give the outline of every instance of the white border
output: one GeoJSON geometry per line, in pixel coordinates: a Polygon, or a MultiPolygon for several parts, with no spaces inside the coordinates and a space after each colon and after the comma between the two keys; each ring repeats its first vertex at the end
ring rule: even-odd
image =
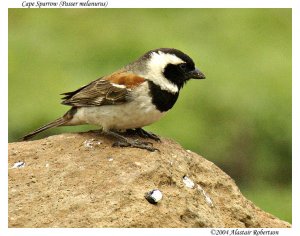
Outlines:
{"type": "MultiPolygon", "coordinates": [[[[135,1],[123,0],[111,0],[108,5],[109,8],[293,8],[293,229],[278,229],[281,235],[300,235],[299,220],[300,199],[299,184],[299,149],[300,143],[299,139],[300,123],[299,103],[300,97],[299,78],[300,58],[299,49],[300,39],[299,35],[300,27],[300,13],[299,0],[206,0],[139,0],[135,1]]],[[[73,236],[87,234],[90,236],[97,235],[141,235],[145,236],[150,235],[187,235],[191,236],[196,235],[211,235],[210,229],[7,229],[7,214],[8,210],[7,201],[8,192],[7,179],[7,140],[8,94],[8,65],[7,61],[8,49],[8,19],[7,8],[22,8],[22,3],[24,0],[6,0],[0,1],[1,7],[0,16],[1,36],[0,71],[1,75],[0,79],[1,99],[0,97],[1,117],[1,136],[0,134],[1,145],[0,172],[1,182],[0,186],[1,190],[0,230],[0,234],[9,236],[14,235],[30,236],[41,235],[45,236],[54,234],[59,235],[72,234],[73,236]]],[[[48,2],[53,0],[44,0],[48,2]]]]}
{"type": "MultiPolygon", "coordinates": [[[[109,0],[89,0],[96,2],[103,2],[108,1],[108,7],[111,8],[290,8],[296,4],[297,0],[170,0],[109,0]]],[[[11,8],[23,8],[21,3],[25,1],[29,2],[34,0],[9,0],[8,7],[11,8]]],[[[35,0],[33,1],[54,2],[60,2],[60,0],[35,0]]],[[[67,0],[70,2],[73,1],[80,1],[78,0],[67,0]]],[[[81,1],[86,1],[84,0],[79,0],[81,1]]]]}
{"type": "MultiPolygon", "coordinates": [[[[295,230],[290,229],[274,228],[249,228],[251,229],[243,228],[155,228],[151,229],[147,228],[139,228],[135,229],[131,228],[110,228],[96,229],[86,228],[88,229],[80,228],[74,229],[12,229],[8,230],[9,234],[7,235],[35,236],[62,235],[83,236],[81,235],[98,236],[107,235],[116,236],[120,235],[125,236],[158,236],[162,235],[183,236],[213,236],[218,235],[214,232],[223,230],[225,231],[229,231],[228,234],[222,234],[226,236],[230,235],[233,236],[236,234],[232,234],[232,230],[244,231],[251,231],[250,235],[254,235],[253,231],[278,231],[280,236],[299,236],[295,234],[295,230]]],[[[219,236],[223,236],[220,233],[219,236]]]]}
{"type": "Polygon", "coordinates": [[[0,33],[1,37],[0,50],[0,75],[0,97],[1,118],[0,139],[1,149],[0,162],[1,160],[0,167],[0,197],[1,201],[0,204],[1,208],[0,215],[0,232],[7,227],[8,221],[7,217],[8,209],[8,164],[7,160],[8,152],[7,148],[8,136],[8,73],[8,11],[5,3],[1,2],[0,17],[0,33]]]}

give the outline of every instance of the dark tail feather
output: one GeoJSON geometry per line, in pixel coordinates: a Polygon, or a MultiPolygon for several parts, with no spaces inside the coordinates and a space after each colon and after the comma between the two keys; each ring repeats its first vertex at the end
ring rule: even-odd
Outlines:
{"type": "Polygon", "coordinates": [[[63,117],[57,119],[52,122],[45,125],[41,127],[36,130],[35,130],[21,138],[21,140],[28,140],[30,139],[37,134],[46,130],[52,128],[64,125],[68,125],[66,124],[72,119],[74,114],[77,112],[77,108],[76,107],[72,107],[69,111],[65,113],[63,117]]]}
{"type": "Polygon", "coordinates": [[[57,127],[63,125],[69,121],[70,120],[65,117],[60,117],[62,118],[59,118],[50,123],[47,124],[41,127],[36,130],[33,131],[25,136],[20,139],[22,140],[27,140],[31,139],[31,138],[39,133],[51,128],[57,127]]]}

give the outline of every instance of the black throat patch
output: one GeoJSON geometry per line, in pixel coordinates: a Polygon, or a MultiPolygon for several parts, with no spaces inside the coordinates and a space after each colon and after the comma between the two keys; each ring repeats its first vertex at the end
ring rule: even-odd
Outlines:
{"type": "Polygon", "coordinates": [[[179,93],[180,92],[174,93],[174,94],[165,90],[162,90],[159,86],[155,84],[151,81],[148,81],[150,92],[150,93],[152,97],[152,102],[160,112],[165,112],[172,108],[175,103],[177,100],[179,93]]]}

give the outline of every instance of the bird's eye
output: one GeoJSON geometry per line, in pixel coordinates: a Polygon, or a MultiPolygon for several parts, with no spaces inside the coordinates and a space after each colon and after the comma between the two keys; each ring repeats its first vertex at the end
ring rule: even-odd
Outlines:
{"type": "Polygon", "coordinates": [[[182,63],[184,64],[180,64],[179,66],[182,71],[186,71],[187,67],[186,63],[182,63]]]}

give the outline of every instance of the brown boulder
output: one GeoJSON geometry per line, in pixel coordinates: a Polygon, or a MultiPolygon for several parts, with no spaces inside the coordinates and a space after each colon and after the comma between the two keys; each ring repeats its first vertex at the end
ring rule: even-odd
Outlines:
{"type": "Polygon", "coordinates": [[[185,150],[178,144],[168,139],[162,139],[162,143],[153,143],[161,152],[153,152],[132,148],[111,148],[112,139],[92,132],[82,133],[62,134],[35,141],[9,143],[9,227],[277,227],[291,227],[291,225],[260,209],[244,197],[232,179],[214,164],[193,152],[185,150]],[[163,198],[156,204],[150,204],[145,198],[145,193],[157,188],[163,193],[163,198]]]}

